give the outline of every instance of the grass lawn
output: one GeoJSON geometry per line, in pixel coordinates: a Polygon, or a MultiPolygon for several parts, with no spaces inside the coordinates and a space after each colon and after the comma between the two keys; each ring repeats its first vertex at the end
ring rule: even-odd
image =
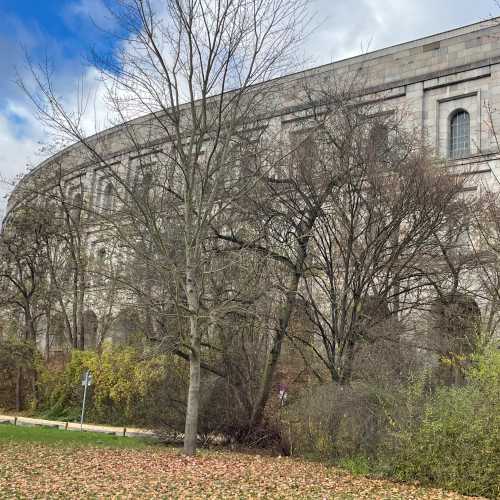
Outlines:
{"type": "Polygon", "coordinates": [[[131,438],[53,429],[20,427],[0,425],[0,498],[134,498],[190,498],[203,499],[208,498],[331,499],[460,499],[464,496],[439,490],[352,475],[333,467],[301,460],[226,452],[202,451],[195,457],[183,457],[178,450],[131,438]]]}
{"type": "Polygon", "coordinates": [[[82,432],[73,430],[69,431],[64,431],[59,429],[39,427],[17,426],[3,423],[0,427],[0,447],[13,443],[36,443],[55,446],[61,446],[66,448],[87,447],[135,448],[133,449],[144,448],[153,445],[152,441],[146,439],[108,435],[102,433],[88,432],[82,432]]]}

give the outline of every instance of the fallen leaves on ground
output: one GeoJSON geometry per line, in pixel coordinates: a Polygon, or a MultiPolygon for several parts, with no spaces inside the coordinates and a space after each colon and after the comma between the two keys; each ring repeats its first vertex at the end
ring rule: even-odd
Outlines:
{"type": "Polygon", "coordinates": [[[183,457],[178,450],[154,447],[140,450],[95,448],[66,449],[58,447],[20,443],[1,443],[0,448],[0,498],[180,498],[184,499],[231,498],[364,499],[455,499],[466,498],[458,494],[435,489],[422,488],[416,485],[399,484],[384,480],[354,476],[333,467],[294,459],[265,457],[226,452],[203,452],[195,457],[183,457]]]}

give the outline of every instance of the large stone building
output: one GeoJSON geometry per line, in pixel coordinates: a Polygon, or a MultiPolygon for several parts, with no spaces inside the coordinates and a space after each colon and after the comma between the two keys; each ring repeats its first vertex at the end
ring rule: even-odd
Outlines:
{"type": "MultiPolygon", "coordinates": [[[[471,180],[466,188],[471,191],[486,188],[496,190],[500,188],[500,156],[495,131],[500,131],[500,114],[495,112],[500,106],[500,19],[492,19],[372,52],[281,78],[280,113],[272,120],[285,129],[307,114],[307,110],[295,106],[293,91],[305,81],[362,73],[367,100],[383,102],[384,109],[406,109],[410,126],[419,128],[439,155],[446,159],[449,167],[468,172],[471,180]]],[[[77,192],[82,185],[86,204],[109,207],[112,203],[110,182],[105,169],[88,157],[82,144],[75,144],[43,162],[22,179],[10,197],[5,218],[6,224],[18,205],[31,194],[39,179],[50,178],[52,169],[65,174],[67,197],[80,196],[77,192]]],[[[140,158],[136,151],[131,152],[122,129],[118,126],[100,133],[90,140],[96,142],[108,162],[121,164],[124,170],[132,172],[140,158]]],[[[147,135],[145,147],[152,148],[168,147],[160,134],[147,135]]],[[[89,243],[94,253],[99,254],[100,237],[96,234],[89,243]]],[[[146,116],[136,120],[136,125],[146,127],[150,119],[146,116]]]]}
{"type": "MultiPolygon", "coordinates": [[[[496,160],[498,147],[494,132],[499,129],[500,117],[495,112],[500,106],[500,18],[495,18],[329,64],[282,78],[282,112],[278,119],[283,126],[297,118],[297,109],[293,106],[292,89],[303,80],[363,72],[367,97],[385,100],[388,109],[407,109],[414,124],[420,126],[440,155],[450,160],[452,165],[474,165],[474,172],[483,174],[480,181],[492,186],[499,182],[500,171],[496,160]]],[[[94,199],[103,181],[100,165],[85,163],[86,156],[82,144],[74,144],[41,163],[22,179],[9,198],[6,217],[26,195],[30,181],[35,177],[62,166],[69,176],[80,175],[88,200],[94,199]]],[[[120,127],[115,127],[94,136],[94,140],[101,141],[106,157],[133,169],[135,155],[121,148],[127,143],[120,138],[120,127]]],[[[147,123],[148,117],[142,117],[137,123],[147,123]]],[[[161,143],[161,137],[157,137],[153,142],[161,143]]]]}

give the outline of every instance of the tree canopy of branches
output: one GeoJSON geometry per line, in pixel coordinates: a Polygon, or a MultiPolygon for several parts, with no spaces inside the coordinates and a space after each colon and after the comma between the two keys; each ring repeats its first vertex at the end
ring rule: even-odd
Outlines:
{"type": "MultiPolygon", "coordinates": [[[[112,7],[112,14],[118,22],[118,37],[126,33],[119,56],[111,60],[94,58],[108,85],[108,99],[120,119],[148,113],[147,121],[131,122],[126,125],[127,148],[144,157],[149,145],[159,138],[170,145],[154,155],[156,168],[152,191],[158,194],[153,207],[143,189],[138,191],[123,168],[113,166],[106,158],[106,145],[86,138],[82,130],[80,118],[64,108],[54,91],[49,70],[45,67],[31,69],[39,87],[37,93],[28,93],[44,121],[60,134],[83,143],[91,160],[104,165],[114,186],[113,194],[125,208],[131,224],[113,224],[130,253],[137,251],[139,238],[130,229],[132,223],[143,230],[147,243],[139,248],[148,250],[149,260],[163,276],[174,279],[178,291],[172,301],[189,334],[190,381],[187,402],[185,437],[185,452],[192,455],[196,447],[200,384],[200,353],[202,336],[227,301],[217,305],[209,296],[205,283],[207,276],[221,271],[206,251],[211,223],[231,206],[231,200],[239,197],[250,186],[232,183],[237,176],[238,158],[254,130],[252,143],[258,133],[259,110],[269,111],[276,99],[277,85],[269,85],[265,91],[255,91],[253,86],[289,70],[306,18],[303,0],[223,0],[216,2],[205,0],[169,0],[156,4],[147,0],[122,0],[112,7]],[[177,261],[172,261],[172,244],[165,239],[173,213],[177,219],[177,261]]],[[[102,205],[102,213],[110,207],[102,205]]]]}
{"type": "MultiPolygon", "coordinates": [[[[391,100],[372,102],[357,75],[317,79],[312,75],[304,85],[273,78],[290,70],[307,21],[305,0],[121,0],[112,4],[111,13],[116,21],[119,50],[116,57],[103,59],[95,53],[93,61],[103,77],[108,104],[120,126],[119,131],[87,137],[83,125],[85,98],[76,113],[66,109],[57,95],[49,66],[31,64],[36,93],[20,82],[42,119],[55,134],[80,144],[54,160],[53,173],[29,188],[56,205],[58,225],[49,224],[37,238],[37,226],[29,229],[34,247],[24,254],[22,246],[15,246],[12,279],[33,266],[33,277],[23,277],[14,296],[25,315],[30,313],[36,286],[49,276],[45,315],[49,319],[51,302],[57,303],[72,347],[85,348],[84,315],[92,278],[105,280],[133,313],[141,330],[157,349],[172,352],[189,363],[189,388],[187,392],[184,453],[195,454],[203,390],[202,372],[218,378],[215,385],[236,402],[237,425],[228,418],[225,427],[247,437],[264,427],[267,408],[275,386],[283,346],[287,338],[315,357],[314,362],[335,382],[346,384],[355,379],[355,359],[361,346],[384,334],[409,313],[429,306],[429,294],[459,293],[458,278],[472,260],[452,252],[468,209],[460,194],[464,186],[464,176],[446,173],[418,132],[409,128],[405,111],[391,108],[391,100]],[[90,237],[97,234],[106,247],[108,269],[89,250],[90,237]],[[310,336],[293,336],[293,321],[301,313],[307,315],[310,336]],[[284,112],[295,115],[286,123],[275,117],[284,112]],[[89,165],[94,169],[92,180],[84,177],[89,165]]],[[[108,319],[114,316],[111,294],[105,298],[108,319]]],[[[495,287],[495,269],[489,266],[484,275],[495,287]]]]}

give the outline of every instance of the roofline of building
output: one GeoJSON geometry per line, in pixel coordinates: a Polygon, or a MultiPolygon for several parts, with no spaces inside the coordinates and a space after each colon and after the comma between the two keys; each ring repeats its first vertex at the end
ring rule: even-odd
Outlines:
{"type": "MultiPolygon", "coordinates": [[[[429,35],[372,51],[328,63],[277,77],[262,83],[256,84],[255,87],[271,82],[286,81],[291,82],[311,76],[339,69],[350,65],[358,61],[361,63],[396,53],[406,49],[416,48],[427,44],[445,40],[460,36],[480,31],[500,24],[500,16],[495,17],[448,30],[435,34],[429,35]]],[[[18,181],[17,185],[36,174],[45,167],[79,146],[82,142],[76,142],[64,148],[43,161],[26,174],[18,181]]],[[[91,135],[86,138],[89,142],[98,140],[119,130],[126,125],[134,125],[139,123],[144,120],[147,122],[152,113],[149,113],[144,115],[134,118],[91,135]]],[[[15,193],[17,186],[16,186],[9,196],[15,193]]]]}
{"type": "Polygon", "coordinates": [[[500,16],[498,16],[463,26],[454,28],[430,35],[423,36],[409,41],[403,42],[364,53],[334,61],[279,77],[276,79],[285,79],[310,73],[321,72],[325,69],[330,68],[346,66],[359,61],[366,61],[375,59],[396,53],[406,49],[410,49],[436,42],[441,41],[476,32],[495,26],[500,26],[500,16]]]}

